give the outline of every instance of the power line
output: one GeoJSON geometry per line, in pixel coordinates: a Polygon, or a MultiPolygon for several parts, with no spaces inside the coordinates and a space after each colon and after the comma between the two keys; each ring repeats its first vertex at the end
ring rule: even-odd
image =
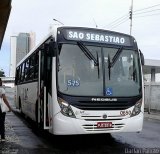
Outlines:
{"type": "MultiPolygon", "coordinates": [[[[159,15],[159,13],[147,15],[142,16],[138,16],[138,15],[145,14],[152,12],[155,12],[160,10],[159,8],[151,10],[148,9],[154,8],[158,6],[160,6],[160,4],[156,4],[158,5],[155,5],[148,7],[140,9],[133,11],[132,12],[133,17],[135,18],[142,17],[146,17],[150,16],[159,15]],[[144,11],[145,10],[147,11],[144,11]],[[137,13],[138,12],[140,13],[137,13]]],[[[120,25],[126,22],[127,21],[129,20],[127,19],[131,19],[131,14],[129,11],[130,14],[126,14],[122,16],[119,18],[118,18],[109,24],[104,26],[103,28],[108,27],[112,27],[107,29],[112,29],[119,26],[120,25]]]]}
{"type": "Polygon", "coordinates": [[[127,15],[125,18],[123,18],[120,20],[114,23],[110,24],[107,26],[109,30],[111,27],[114,27],[120,24],[126,20],[130,19],[129,18],[127,15]]]}
{"type": "Polygon", "coordinates": [[[158,5],[154,5],[149,7],[136,10],[133,12],[137,12],[141,11],[155,7],[160,6],[160,4],[156,4],[158,5]]]}
{"type": "Polygon", "coordinates": [[[107,25],[106,24],[103,28],[111,26],[113,26],[118,23],[127,18],[128,18],[128,14],[126,14],[124,15],[119,18],[118,18],[112,22],[107,25]]]}
{"type": "Polygon", "coordinates": [[[127,20],[128,20],[128,16],[127,18],[125,18],[117,23],[112,25],[107,28],[109,29],[113,29],[111,28],[121,24],[122,23],[127,20]]]}
{"type": "Polygon", "coordinates": [[[156,10],[151,10],[143,12],[137,13],[133,13],[133,15],[136,15],[148,13],[152,12],[159,11],[160,9],[154,9],[156,10]]]}
{"type": "Polygon", "coordinates": [[[130,19],[126,19],[120,23],[116,25],[111,27],[112,28],[108,28],[111,30],[115,28],[129,20],[130,19]]]}
{"type": "Polygon", "coordinates": [[[133,18],[136,18],[147,17],[153,16],[160,15],[160,13],[156,13],[154,14],[147,15],[139,16],[134,16],[133,14],[133,18]]]}

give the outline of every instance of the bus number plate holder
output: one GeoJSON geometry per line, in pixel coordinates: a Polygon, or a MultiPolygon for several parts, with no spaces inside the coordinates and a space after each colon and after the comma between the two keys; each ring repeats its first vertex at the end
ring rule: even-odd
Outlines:
{"type": "Polygon", "coordinates": [[[97,124],[97,128],[112,128],[112,122],[98,122],[97,124]]]}

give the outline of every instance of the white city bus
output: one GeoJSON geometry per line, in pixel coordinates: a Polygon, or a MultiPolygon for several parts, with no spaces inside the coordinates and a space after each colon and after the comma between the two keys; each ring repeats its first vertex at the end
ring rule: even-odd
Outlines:
{"type": "Polygon", "coordinates": [[[132,36],[121,33],[106,30],[89,28],[75,27],[59,27],[54,30],[36,47],[25,56],[17,66],[16,71],[16,80],[17,96],[16,107],[19,108],[22,113],[29,117],[37,123],[39,127],[47,130],[51,133],[57,135],[82,134],[107,133],[118,132],[137,132],[142,131],[144,110],[144,96],[143,83],[142,66],[144,63],[144,58],[142,53],[138,49],[136,41],[132,36]]]}

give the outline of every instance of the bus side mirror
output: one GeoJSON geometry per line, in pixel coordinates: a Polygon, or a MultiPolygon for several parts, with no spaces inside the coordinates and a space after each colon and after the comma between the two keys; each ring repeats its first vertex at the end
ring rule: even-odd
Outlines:
{"type": "Polygon", "coordinates": [[[143,52],[142,54],[141,50],[139,50],[140,53],[141,63],[143,66],[145,62],[143,52]]]}
{"type": "Polygon", "coordinates": [[[15,77],[15,85],[17,85],[17,77],[15,77]]]}
{"type": "Polygon", "coordinates": [[[56,43],[51,40],[48,45],[48,54],[47,52],[48,56],[52,57],[56,57],[57,47],[56,43]]]}
{"type": "Polygon", "coordinates": [[[51,57],[55,57],[56,56],[57,48],[56,43],[51,40],[50,41],[49,43],[45,43],[43,48],[41,49],[45,51],[43,52],[45,52],[47,56],[51,57]]]}
{"type": "Polygon", "coordinates": [[[16,69],[15,76],[15,85],[17,85],[18,84],[19,72],[20,69],[18,69],[20,68],[16,69]]]}

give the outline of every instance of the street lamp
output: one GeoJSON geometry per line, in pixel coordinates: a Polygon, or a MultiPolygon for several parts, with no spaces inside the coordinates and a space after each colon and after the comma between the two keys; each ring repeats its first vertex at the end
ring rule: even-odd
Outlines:
{"type": "Polygon", "coordinates": [[[55,21],[63,25],[65,25],[63,23],[56,19],[52,19],[55,21]]]}

